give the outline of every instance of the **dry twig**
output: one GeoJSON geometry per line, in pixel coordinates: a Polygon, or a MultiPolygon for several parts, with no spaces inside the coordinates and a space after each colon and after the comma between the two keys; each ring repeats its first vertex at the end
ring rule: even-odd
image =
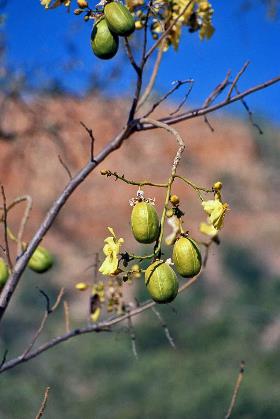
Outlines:
{"type": "Polygon", "coordinates": [[[235,406],[239,390],[243,379],[245,368],[245,362],[243,361],[241,361],[240,366],[240,368],[236,383],[234,389],[231,400],[225,419],[230,419],[234,406],[235,406]]]}
{"type": "Polygon", "coordinates": [[[36,416],[35,419],[39,419],[42,418],[43,415],[45,411],[47,402],[48,400],[49,393],[50,387],[47,387],[45,391],[43,400],[40,407],[39,411],[36,416]]]}

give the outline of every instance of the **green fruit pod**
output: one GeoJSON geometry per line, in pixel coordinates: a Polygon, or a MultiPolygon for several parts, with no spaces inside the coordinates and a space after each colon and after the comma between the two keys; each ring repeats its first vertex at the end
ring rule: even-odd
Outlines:
{"type": "Polygon", "coordinates": [[[176,274],[170,266],[166,263],[162,261],[156,261],[148,267],[145,273],[145,283],[148,291],[152,298],[155,302],[163,304],[168,303],[174,300],[177,295],[179,286],[176,274]]]}
{"type": "Polygon", "coordinates": [[[175,265],[177,272],[183,277],[187,278],[191,278],[195,276],[200,272],[202,263],[201,254],[197,244],[193,239],[189,238],[181,237],[176,242],[173,249],[173,261],[175,265]]]}
{"type": "Polygon", "coordinates": [[[28,263],[28,267],[35,272],[39,273],[43,273],[47,271],[52,267],[54,262],[53,259],[52,255],[50,254],[48,250],[41,246],[38,246],[36,250],[35,250],[28,263]]]}
{"type": "Polygon", "coordinates": [[[131,215],[131,226],[133,234],[136,240],[141,243],[149,244],[156,241],[159,235],[159,221],[157,213],[153,205],[147,202],[138,202],[133,208],[131,215]]]}
{"type": "Polygon", "coordinates": [[[103,18],[96,22],[93,28],[91,35],[91,44],[93,52],[98,58],[105,59],[110,59],[115,56],[118,50],[119,44],[119,39],[116,34],[111,32],[107,24],[107,21],[103,18]]]}
{"type": "Polygon", "coordinates": [[[134,32],[135,28],[135,23],[132,15],[128,9],[123,5],[121,3],[113,1],[107,4],[106,4],[104,9],[104,13],[109,29],[116,34],[120,36],[128,36],[134,32]]]}
{"type": "Polygon", "coordinates": [[[8,267],[6,263],[3,258],[0,258],[0,291],[3,288],[7,281],[9,277],[9,272],[8,267]]]}

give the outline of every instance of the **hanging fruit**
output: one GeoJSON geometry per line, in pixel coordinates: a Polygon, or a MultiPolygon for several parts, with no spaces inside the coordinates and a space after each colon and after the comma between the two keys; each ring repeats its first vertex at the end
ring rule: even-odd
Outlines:
{"type": "Polygon", "coordinates": [[[129,36],[134,32],[135,28],[135,23],[132,15],[128,9],[123,5],[121,3],[112,1],[112,2],[106,4],[104,8],[104,13],[109,29],[116,34],[120,36],[129,36]]]}
{"type": "Polygon", "coordinates": [[[148,202],[143,201],[137,203],[133,208],[131,215],[131,226],[133,234],[136,240],[141,243],[149,244],[157,240],[159,233],[159,221],[157,213],[153,205],[148,202]]]}
{"type": "Polygon", "coordinates": [[[52,267],[54,262],[52,256],[48,250],[41,246],[38,246],[36,250],[35,250],[28,263],[28,267],[32,270],[38,273],[43,273],[47,271],[52,267]]]}
{"type": "Polygon", "coordinates": [[[201,258],[201,254],[198,246],[196,242],[191,238],[181,237],[176,242],[173,249],[173,261],[175,265],[177,271],[182,277],[189,278],[196,276],[200,271],[202,262],[201,258]]]}
{"type": "Polygon", "coordinates": [[[157,260],[148,267],[145,273],[145,283],[148,291],[154,301],[164,304],[173,301],[177,295],[179,286],[176,274],[171,267],[167,263],[160,260],[157,260]]]}
{"type": "Polygon", "coordinates": [[[118,50],[119,44],[119,39],[116,34],[111,32],[108,26],[106,19],[102,18],[96,22],[91,33],[91,43],[92,49],[94,53],[98,58],[105,59],[110,59],[115,56],[118,50]]]}
{"type": "Polygon", "coordinates": [[[3,288],[7,281],[9,277],[9,272],[8,267],[6,263],[3,258],[0,258],[0,291],[3,288]]]}

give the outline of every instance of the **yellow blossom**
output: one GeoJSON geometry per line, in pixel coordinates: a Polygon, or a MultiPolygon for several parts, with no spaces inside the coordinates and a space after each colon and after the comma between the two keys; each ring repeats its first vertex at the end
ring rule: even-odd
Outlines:
{"type": "Polygon", "coordinates": [[[118,266],[119,260],[118,262],[118,257],[120,250],[120,248],[124,241],[122,238],[118,239],[117,239],[115,234],[112,228],[108,226],[108,229],[113,236],[108,237],[103,241],[106,243],[103,249],[103,251],[106,257],[99,270],[103,275],[114,275],[118,273],[119,271],[118,266]]]}
{"type": "Polygon", "coordinates": [[[201,223],[200,224],[200,228],[199,228],[201,233],[205,234],[211,237],[215,237],[218,233],[218,231],[213,225],[203,222],[201,223]]]}
{"type": "Polygon", "coordinates": [[[213,225],[215,229],[220,230],[222,227],[225,214],[229,207],[227,203],[222,203],[220,199],[213,199],[215,200],[210,200],[202,202],[202,205],[206,213],[208,214],[209,218],[208,217],[209,224],[213,225]]]}
{"type": "Polygon", "coordinates": [[[71,0],[55,0],[53,3],[53,0],[41,0],[41,5],[45,7],[46,9],[51,8],[53,9],[54,8],[61,6],[63,3],[66,7],[70,6],[71,2],[71,0]]]}
{"type": "Polygon", "coordinates": [[[90,315],[90,318],[92,322],[97,322],[100,316],[101,312],[101,308],[99,307],[97,307],[94,312],[90,315]]]}

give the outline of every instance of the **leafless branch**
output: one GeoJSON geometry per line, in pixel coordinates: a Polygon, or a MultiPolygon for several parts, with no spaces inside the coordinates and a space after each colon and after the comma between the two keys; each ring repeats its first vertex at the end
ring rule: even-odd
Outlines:
{"type": "Polygon", "coordinates": [[[125,37],[124,40],[124,42],[126,53],[130,62],[132,66],[138,75],[139,69],[139,68],[137,64],[134,59],[132,51],[127,37],[125,37]]]}
{"type": "Polygon", "coordinates": [[[90,138],[90,154],[91,158],[90,161],[92,162],[96,161],[94,159],[94,147],[95,139],[93,134],[93,130],[89,128],[81,121],[80,122],[81,126],[85,129],[88,134],[90,138]]]}
{"type": "Polygon", "coordinates": [[[165,322],[162,317],[158,310],[157,311],[155,307],[152,307],[152,310],[155,314],[159,320],[160,323],[165,333],[167,339],[171,346],[172,347],[175,349],[176,349],[176,346],[174,341],[170,334],[169,330],[166,323],[165,322]]]}
{"type": "MultiPolygon", "coordinates": [[[[260,126],[254,121],[253,114],[249,107],[249,106],[245,100],[243,99],[240,100],[248,115],[250,123],[252,124],[252,126],[256,128],[260,135],[263,135],[263,132],[260,126]]],[[[240,93],[238,88],[236,84],[235,89],[235,90],[238,94],[240,93]]]]}
{"type": "MultiPolygon", "coordinates": [[[[136,360],[138,360],[138,354],[136,346],[136,338],[135,331],[133,325],[132,320],[130,316],[128,316],[127,320],[128,322],[128,328],[131,340],[132,350],[134,357],[135,355],[136,360]]],[[[129,310],[128,313],[129,314],[129,310]]]]}
{"type": "Polygon", "coordinates": [[[148,117],[149,115],[153,113],[156,108],[162,103],[177,90],[183,85],[188,84],[186,83],[191,83],[195,82],[191,79],[186,79],[188,80],[182,80],[184,81],[178,80],[173,82],[174,86],[156,102],[154,103],[150,109],[144,116],[144,118],[148,117]]]}
{"type": "Polygon", "coordinates": [[[162,58],[163,54],[164,46],[163,42],[158,51],[158,52],[153,69],[150,79],[146,88],[139,100],[137,108],[137,112],[139,110],[146,101],[150,95],[155,83],[156,78],[158,73],[162,58]]]}
{"type": "MultiPolygon", "coordinates": [[[[98,323],[89,325],[83,328],[79,328],[75,329],[70,332],[63,335],[59,336],[44,344],[43,344],[31,352],[26,356],[21,355],[11,360],[4,363],[0,369],[0,374],[19,365],[39,356],[42,353],[68,340],[81,335],[85,334],[103,332],[111,332],[113,326],[127,320],[129,316],[132,317],[136,316],[149,309],[150,309],[156,305],[155,301],[150,300],[138,306],[129,312],[124,314],[118,315],[108,320],[98,323]]],[[[185,283],[180,287],[178,292],[179,294],[183,292],[197,282],[201,275],[202,271],[196,276],[192,278],[185,283]]]]}
{"type": "Polygon", "coordinates": [[[50,314],[52,314],[56,309],[60,303],[62,297],[64,292],[64,288],[62,288],[59,293],[55,302],[53,306],[50,306],[50,300],[48,296],[43,290],[39,290],[39,292],[43,295],[46,300],[46,309],[43,317],[39,326],[39,327],[34,335],[30,344],[24,352],[22,356],[24,358],[29,354],[37,340],[41,333],[50,314]]]}
{"type": "Polygon", "coordinates": [[[246,61],[242,68],[241,69],[237,74],[234,80],[233,81],[230,89],[227,96],[227,100],[230,100],[232,93],[240,78],[246,70],[250,63],[249,61],[246,61]]]}
{"type": "Polygon", "coordinates": [[[8,213],[7,209],[6,198],[4,187],[5,186],[1,185],[1,190],[3,202],[3,220],[4,232],[5,252],[7,260],[8,265],[11,271],[12,271],[13,267],[10,255],[9,245],[8,238],[8,232],[7,217],[8,213]]]}
{"type": "Polygon", "coordinates": [[[0,371],[2,367],[5,363],[7,359],[8,350],[6,349],[4,352],[0,365],[0,371]]]}
{"type": "Polygon", "coordinates": [[[47,387],[45,391],[43,400],[40,407],[39,411],[35,418],[35,419],[39,419],[42,418],[43,415],[45,411],[48,399],[50,387],[47,387]]]}
{"type": "Polygon", "coordinates": [[[189,86],[183,99],[179,104],[177,108],[172,112],[171,111],[170,116],[177,114],[179,112],[186,102],[192,90],[193,86],[194,80],[189,80],[189,86]]]}
{"type": "Polygon", "coordinates": [[[64,313],[65,323],[65,327],[66,333],[70,333],[70,324],[69,309],[69,305],[67,301],[65,300],[63,304],[64,304],[64,313]]]}
{"type": "Polygon", "coordinates": [[[58,159],[60,163],[65,170],[70,180],[72,180],[72,178],[73,178],[70,170],[66,164],[63,160],[61,156],[58,153],[58,159]]]}
{"type": "Polygon", "coordinates": [[[234,406],[235,406],[239,390],[243,379],[245,368],[245,362],[243,361],[241,361],[240,366],[240,368],[236,383],[234,389],[232,396],[231,402],[230,403],[229,408],[225,417],[225,419],[230,419],[234,406]]]}
{"type": "Polygon", "coordinates": [[[32,207],[32,200],[31,196],[27,195],[23,196],[25,197],[21,197],[21,199],[26,201],[26,207],[22,218],[21,221],[17,237],[17,257],[19,257],[21,255],[22,251],[22,241],[25,227],[28,221],[32,207]]]}

